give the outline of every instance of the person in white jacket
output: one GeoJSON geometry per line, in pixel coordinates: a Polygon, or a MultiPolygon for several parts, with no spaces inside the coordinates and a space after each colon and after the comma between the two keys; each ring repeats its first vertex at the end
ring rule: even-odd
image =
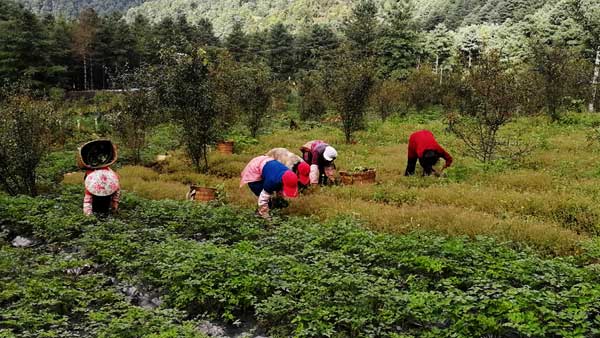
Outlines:
{"type": "Polygon", "coordinates": [[[306,161],[310,166],[310,181],[311,185],[318,185],[316,184],[326,185],[330,181],[335,182],[336,170],[334,161],[335,161],[338,155],[337,150],[325,142],[320,140],[315,140],[307,143],[300,148],[302,152],[304,161],[306,161]]]}

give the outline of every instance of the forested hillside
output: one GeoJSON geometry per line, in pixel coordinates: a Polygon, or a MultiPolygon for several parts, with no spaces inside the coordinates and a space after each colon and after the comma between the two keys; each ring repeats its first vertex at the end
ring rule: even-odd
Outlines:
{"type": "Polygon", "coordinates": [[[82,9],[91,8],[100,13],[121,12],[125,11],[132,7],[139,5],[147,0],[18,0],[34,12],[37,13],[46,14],[50,13],[56,16],[75,17],[79,14],[82,9]]]}
{"type": "MultiPolygon", "coordinates": [[[[129,11],[128,16],[131,20],[139,13],[157,22],[168,16],[178,16],[184,13],[192,22],[202,18],[209,18],[213,23],[217,32],[225,32],[230,30],[234,19],[244,21],[248,29],[254,30],[267,27],[279,21],[297,28],[313,23],[328,24],[335,27],[340,25],[352,8],[353,1],[349,0],[250,0],[246,1],[232,0],[159,0],[152,1],[142,0],[78,0],[74,1],[58,0],[19,0],[27,7],[38,13],[50,13],[74,18],[83,8],[92,8],[99,13],[107,13],[115,11],[129,11]]],[[[520,21],[527,15],[534,13],[546,4],[555,4],[557,0],[546,1],[542,0],[413,0],[415,17],[427,28],[432,28],[439,23],[443,23],[450,28],[456,28],[467,25],[485,23],[502,23],[509,19],[520,21]]],[[[394,1],[390,0],[377,0],[380,9],[389,8],[394,1]]]]}
{"type": "MultiPolygon", "coordinates": [[[[158,22],[166,16],[172,16],[180,13],[185,15],[193,21],[203,17],[212,19],[216,32],[228,31],[234,18],[244,21],[249,29],[258,29],[268,27],[277,21],[298,28],[311,23],[319,23],[339,26],[352,7],[354,1],[348,0],[301,0],[297,1],[277,0],[272,1],[258,0],[248,1],[226,0],[222,1],[210,0],[199,1],[195,0],[158,0],[148,2],[130,10],[128,15],[132,19],[135,15],[142,14],[158,22]]],[[[522,20],[527,14],[533,14],[545,4],[554,4],[556,0],[547,1],[539,0],[454,0],[450,1],[442,0],[414,0],[413,4],[417,20],[422,23],[425,28],[432,28],[439,23],[443,23],[450,28],[456,28],[466,25],[485,23],[504,23],[507,19],[522,20]]],[[[387,9],[395,2],[390,0],[376,0],[380,9],[387,9]]]]}

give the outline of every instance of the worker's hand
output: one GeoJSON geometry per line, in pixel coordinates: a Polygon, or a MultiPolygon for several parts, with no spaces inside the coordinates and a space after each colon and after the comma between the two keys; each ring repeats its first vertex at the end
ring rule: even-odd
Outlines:
{"type": "Polygon", "coordinates": [[[271,217],[269,212],[269,208],[268,205],[264,205],[260,207],[259,208],[257,212],[259,216],[268,221],[271,221],[271,217]]]}

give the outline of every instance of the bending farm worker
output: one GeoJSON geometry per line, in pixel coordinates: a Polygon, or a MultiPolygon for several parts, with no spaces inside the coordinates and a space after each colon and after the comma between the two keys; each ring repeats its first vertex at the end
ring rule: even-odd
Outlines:
{"type": "Polygon", "coordinates": [[[117,174],[111,169],[109,167],[100,169],[87,171],[85,177],[85,192],[83,204],[83,211],[85,215],[99,214],[103,215],[107,215],[112,211],[114,214],[118,209],[121,192],[119,178],[117,174]]]}
{"type": "Polygon", "coordinates": [[[427,130],[422,130],[414,133],[409,137],[408,152],[408,162],[405,173],[405,176],[414,175],[417,161],[419,162],[423,169],[423,175],[428,176],[432,174],[439,176],[446,168],[450,167],[453,161],[452,156],[441,147],[436,140],[432,132],[427,130]],[[439,161],[439,157],[445,159],[445,164],[441,171],[437,172],[433,167],[439,161]]]}
{"type": "Polygon", "coordinates": [[[328,184],[328,180],[335,182],[336,169],[334,162],[338,156],[336,149],[325,142],[320,140],[315,140],[307,143],[300,148],[304,161],[310,165],[310,183],[313,185],[319,184],[324,185],[328,184]]]}
{"type": "Polygon", "coordinates": [[[310,166],[299,156],[291,152],[285,148],[274,148],[269,151],[266,155],[278,161],[283,164],[291,170],[297,175],[299,180],[299,184],[303,187],[309,186],[310,181],[309,177],[310,173],[310,166]]]}
{"type": "Polygon", "coordinates": [[[241,177],[240,187],[247,184],[252,192],[258,197],[258,214],[265,219],[270,219],[270,206],[272,197],[277,193],[281,192],[283,197],[294,198],[298,196],[298,176],[283,164],[267,156],[260,156],[251,160],[242,172],[241,177]]]}

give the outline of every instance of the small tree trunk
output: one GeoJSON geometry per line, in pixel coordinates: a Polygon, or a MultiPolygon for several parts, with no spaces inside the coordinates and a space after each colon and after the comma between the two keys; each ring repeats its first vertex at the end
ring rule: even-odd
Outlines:
{"type": "Polygon", "coordinates": [[[598,83],[600,75],[600,46],[598,46],[596,52],[596,57],[594,70],[594,74],[592,82],[592,95],[591,100],[589,106],[589,112],[595,112],[595,105],[598,89],[598,83]]]}
{"type": "Polygon", "coordinates": [[[437,54],[436,53],[435,69],[435,74],[438,74],[439,66],[439,55],[437,54]]]}
{"type": "Polygon", "coordinates": [[[93,90],[94,90],[94,82],[93,75],[94,71],[93,66],[93,61],[90,57],[90,89],[93,90]]]}
{"type": "Polygon", "coordinates": [[[84,83],[84,90],[86,90],[88,89],[87,74],[87,59],[85,55],[83,57],[83,61],[84,83]]]}

